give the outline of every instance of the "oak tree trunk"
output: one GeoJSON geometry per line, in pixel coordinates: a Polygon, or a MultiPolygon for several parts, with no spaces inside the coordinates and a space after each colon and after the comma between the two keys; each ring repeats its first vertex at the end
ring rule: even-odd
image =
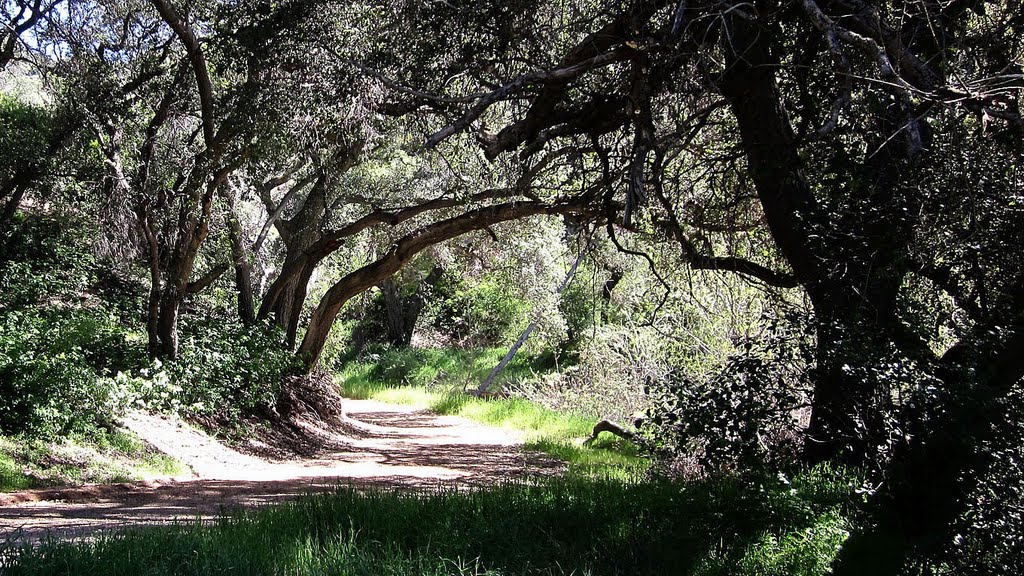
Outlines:
{"type": "Polygon", "coordinates": [[[237,305],[239,317],[242,323],[247,326],[252,325],[255,319],[251,258],[245,240],[244,232],[238,219],[234,194],[229,190],[225,190],[224,195],[228,201],[228,215],[227,219],[229,240],[231,244],[232,260],[235,273],[235,280],[237,295],[237,305]]]}

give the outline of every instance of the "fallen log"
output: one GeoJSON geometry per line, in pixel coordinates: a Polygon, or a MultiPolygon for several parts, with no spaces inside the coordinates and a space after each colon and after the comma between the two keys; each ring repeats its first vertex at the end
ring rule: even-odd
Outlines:
{"type": "Polygon", "coordinates": [[[648,443],[636,432],[626,428],[615,422],[607,419],[603,419],[595,424],[591,435],[588,439],[584,441],[584,445],[588,445],[595,441],[601,432],[609,432],[640,447],[646,447],[648,443]]]}

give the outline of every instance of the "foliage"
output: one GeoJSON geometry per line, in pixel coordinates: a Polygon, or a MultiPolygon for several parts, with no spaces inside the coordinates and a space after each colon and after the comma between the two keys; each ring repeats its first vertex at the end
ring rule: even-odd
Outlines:
{"type": "Polygon", "coordinates": [[[677,371],[671,372],[664,381],[649,381],[651,404],[642,430],[658,442],[660,450],[672,455],[694,457],[705,473],[726,470],[757,470],[766,465],[776,467],[791,464],[798,454],[801,424],[797,413],[807,405],[808,386],[807,375],[809,349],[807,321],[792,313],[772,321],[762,337],[745,339],[738,344],[739,352],[729,358],[721,370],[702,379],[691,378],[677,371]]]}
{"type": "Polygon", "coordinates": [[[976,488],[968,496],[967,510],[957,522],[953,543],[940,559],[949,573],[974,575],[993,574],[1018,574],[1024,569],[1024,466],[1024,399],[1024,391],[1019,388],[1003,400],[999,409],[1008,417],[996,423],[994,436],[979,448],[989,459],[989,467],[976,488]]]}
{"type": "Polygon", "coordinates": [[[427,311],[432,327],[440,334],[466,347],[483,347],[500,345],[514,340],[517,335],[513,333],[528,307],[526,303],[519,299],[509,284],[487,279],[474,283],[446,274],[435,287],[434,296],[427,311]]]}
{"type": "Polygon", "coordinates": [[[50,135],[53,130],[53,119],[49,111],[42,107],[29,104],[5,92],[0,91],[0,160],[0,182],[12,177],[17,170],[24,170],[36,163],[49,160],[44,155],[50,135]]]}
{"type": "Polygon", "coordinates": [[[48,439],[74,431],[87,431],[110,424],[114,415],[130,401],[130,390],[114,377],[117,372],[136,365],[142,360],[142,350],[132,334],[122,326],[117,315],[95,296],[98,267],[83,240],[88,229],[73,220],[31,218],[14,225],[0,254],[0,336],[0,427],[4,434],[27,434],[48,439]]]}
{"type": "Polygon", "coordinates": [[[205,320],[193,319],[184,326],[179,358],[166,364],[158,362],[135,378],[130,378],[138,391],[138,403],[150,409],[180,411],[189,416],[211,418],[224,425],[236,425],[243,416],[264,413],[275,405],[285,377],[293,373],[297,367],[295,359],[283,346],[283,338],[279,329],[269,324],[245,326],[236,321],[214,318],[205,320]]]}
{"type": "Polygon", "coordinates": [[[26,311],[0,314],[0,384],[4,390],[0,397],[0,430],[7,434],[25,433],[40,437],[56,437],[74,430],[82,430],[109,425],[115,415],[128,403],[130,392],[111,376],[111,362],[136,355],[120,326],[110,318],[87,313],[43,314],[26,311]]]}
{"type": "Polygon", "coordinates": [[[89,249],[88,238],[95,231],[80,218],[69,214],[58,216],[18,216],[15,223],[0,232],[4,236],[0,249],[0,292],[4,297],[0,302],[0,310],[12,310],[38,304],[63,304],[69,301],[81,301],[84,296],[83,292],[95,283],[98,267],[89,249]]]}
{"type": "Polygon", "coordinates": [[[185,524],[173,527],[129,531],[77,543],[46,542],[35,548],[28,546],[5,553],[8,574],[162,574],[489,574],[555,575],[559,574],[822,575],[850,526],[851,481],[840,473],[814,470],[785,483],[773,478],[751,482],[728,478],[685,485],[670,483],[632,484],[606,480],[557,480],[507,485],[479,491],[440,489],[423,492],[369,491],[342,488],[335,494],[308,496],[291,504],[228,516],[213,525],[185,524]]]}
{"type": "Polygon", "coordinates": [[[667,369],[666,352],[660,335],[635,327],[608,325],[595,330],[580,351],[576,362],[561,365],[559,370],[539,377],[512,383],[511,392],[540,403],[555,410],[581,413],[595,419],[632,420],[646,409],[648,401],[643,391],[644,384],[653,379],[661,379],[667,369]]]}
{"type": "MultiPolygon", "coordinates": [[[[1002,421],[1021,419],[1012,397],[1024,373],[1024,237],[1021,1],[882,3],[851,10],[849,1],[811,0],[776,5],[736,2],[269,2],[101,1],[65,3],[7,34],[1,64],[22,55],[39,77],[40,100],[74,107],[68,122],[46,107],[0,97],[0,200],[76,199],[68,209],[102,225],[101,238],[129,278],[148,263],[152,304],[100,294],[86,250],[39,243],[51,264],[44,270],[27,258],[1,257],[2,369],[8,424],[50,434],[84,425],[63,414],[76,399],[103,421],[126,387],[141,386],[148,402],[174,404],[204,415],[267,407],[287,363],[273,335],[253,335],[234,324],[186,326],[180,359],[133,380],[137,338],[111,315],[148,316],[153,354],[178,357],[177,319],[196,315],[190,299],[203,271],[234,264],[240,310],[260,296],[292,344],[310,296],[318,298],[299,355],[314,364],[340,308],[428,251],[460,253],[428,314],[446,343],[472,347],[505,344],[533,319],[541,326],[529,346],[553,347],[567,335],[578,366],[521,393],[577,409],[619,413],[653,399],[647,430],[668,450],[690,454],[709,468],[749,469],[782,463],[801,432],[807,461],[845,461],[873,469],[891,509],[922,512],[878,517],[868,530],[901,532],[907,547],[892,560],[939,551],[960,530],[966,555],[987,563],[999,509],[1011,510],[1020,467],[1010,447],[1022,432],[1002,421]],[[572,286],[558,304],[552,293],[571,243],[597,246],[597,232],[653,270],[645,277],[606,257],[592,264],[625,278],[597,327],[592,309],[597,291],[572,286]],[[704,306],[707,278],[677,272],[683,267],[736,274],[773,297],[745,298],[745,283],[722,306],[704,306]],[[764,303],[797,301],[813,318],[808,330],[757,324],[764,303]],[[67,174],[69,194],[54,194],[51,167],[67,174]],[[56,160],[64,154],[92,158],[88,172],[56,160]],[[972,494],[975,511],[964,510],[960,487],[972,494]]],[[[380,378],[464,387],[476,372],[385,359],[380,378]]],[[[763,541],[783,553],[784,540],[763,541]]]]}
{"type": "Polygon", "coordinates": [[[138,286],[113,275],[91,254],[90,229],[77,220],[32,216],[13,225],[0,257],[0,337],[0,430],[6,434],[22,434],[36,438],[55,438],[72,432],[91,433],[97,428],[111,427],[116,415],[131,405],[160,410],[177,408],[194,417],[214,417],[233,423],[244,413],[251,413],[273,406],[284,377],[296,368],[293,356],[283,349],[280,331],[265,324],[249,327],[215,314],[186,323],[182,339],[182,355],[177,362],[148,366],[140,336],[125,326],[122,318],[139,310],[138,286]]]}
{"type": "MultiPolygon", "coordinates": [[[[360,359],[344,365],[339,373],[344,389],[349,392],[362,385],[417,386],[442,390],[462,390],[478,384],[502,358],[507,351],[502,348],[488,348],[469,350],[458,348],[416,348],[394,349],[383,348],[366,352],[360,359]]],[[[517,356],[509,364],[499,379],[505,382],[513,382],[530,377],[536,372],[548,368],[548,357],[517,356]]]]}
{"type": "Polygon", "coordinates": [[[572,282],[565,288],[558,301],[558,309],[565,321],[566,327],[566,339],[562,347],[567,350],[578,350],[588,339],[596,325],[598,308],[599,304],[588,289],[582,282],[572,282]]]}

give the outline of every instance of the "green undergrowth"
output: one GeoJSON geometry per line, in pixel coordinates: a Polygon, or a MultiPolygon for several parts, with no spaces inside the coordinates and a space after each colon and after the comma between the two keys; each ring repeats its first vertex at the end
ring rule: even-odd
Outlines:
{"type": "Polygon", "coordinates": [[[563,575],[661,574],[682,575],[823,575],[850,528],[848,519],[852,506],[850,481],[842,475],[821,470],[801,475],[790,483],[775,479],[755,481],[728,478],[691,483],[626,483],[613,480],[557,479],[529,484],[511,484],[478,491],[436,490],[419,493],[395,490],[365,492],[342,487],[334,494],[307,496],[293,503],[236,513],[206,526],[191,523],[121,532],[75,543],[48,542],[7,551],[6,573],[12,575],[78,574],[135,575],[291,574],[314,575],[563,575]]]}
{"type": "MultiPolygon", "coordinates": [[[[570,476],[599,477],[608,476],[621,479],[639,478],[647,468],[647,460],[639,455],[634,446],[606,433],[589,445],[583,445],[583,440],[590,435],[596,419],[582,414],[558,412],[522,398],[512,397],[478,398],[465,393],[461,383],[467,378],[479,376],[473,383],[479,382],[504,353],[492,350],[480,354],[488,360],[482,363],[463,351],[441,350],[411,350],[385,356],[376,363],[350,363],[337,375],[344,396],[357,399],[372,399],[388,403],[408,405],[446,415],[458,416],[489,425],[527,433],[525,448],[543,452],[565,461],[570,476]]],[[[526,369],[520,365],[520,375],[526,369]]]]}
{"type": "Polygon", "coordinates": [[[0,436],[0,492],[5,492],[42,487],[98,483],[113,483],[179,475],[186,472],[186,468],[179,462],[147,445],[134,434],[124,431],[109,432],[100,430],[87,434],[75,434],[60,440],[47,440],[17,436],[0,436]]]}
{"type": "MultiPolygon", "coordinates": [[[[385,383],[393,385],[458,388],[463,389],[476,388],[508,351],[504,348],[485,348],[470,350],[454,348],[401,348],[366,354],[358,360],[344,364],[341,369],[349,386],[356,387],[385,383]]],[[[495,386],[500,387],[549,371],[556,366],[556,360],[548,355],[533,357],[521,354],[513,358],[495,381],[495,386]]]]}

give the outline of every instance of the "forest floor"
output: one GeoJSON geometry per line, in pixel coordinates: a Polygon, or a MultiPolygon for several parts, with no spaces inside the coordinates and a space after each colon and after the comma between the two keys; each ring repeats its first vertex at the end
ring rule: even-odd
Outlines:
{"type": "Polygon", "coordinates": [[[133,413],[124,418],[124,425],[147,442],[185,464],[192,471],[189,476],[134,483],[57,488],[0,494],[0,539],[36,541],[44,537],[77,538],[128,526],[168,524],[177,521],[209,520],[228,510],[290,500],[301,494],[334,490],[339,486],[429,488],[441,486],[470,487],[498,484],[521,477],[559,474],[564,464],[542,454],[523,450],[524,435],[515,431],[486,426],[458,417],[436,415],[425,410],[368,400],[343,400],[341,418],[330,424],[315,418],[294,419],[282,435],[274,438],[265,431],[253,435],[242,450],[234,449],[172,417],[133,413]]]}

